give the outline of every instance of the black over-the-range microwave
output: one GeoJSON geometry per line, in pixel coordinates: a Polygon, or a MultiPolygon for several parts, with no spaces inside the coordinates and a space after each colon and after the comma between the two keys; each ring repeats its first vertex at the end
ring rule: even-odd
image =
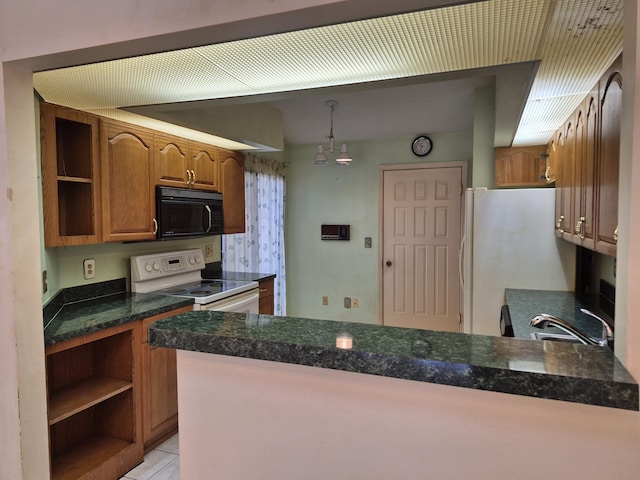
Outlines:
{"type": "Polygon", "coordinates": [[[158,224],[157,239],[174,239],[223,234],[222,194],[218,192],[201,190],[156,186],[156,216],[158,224]]]}

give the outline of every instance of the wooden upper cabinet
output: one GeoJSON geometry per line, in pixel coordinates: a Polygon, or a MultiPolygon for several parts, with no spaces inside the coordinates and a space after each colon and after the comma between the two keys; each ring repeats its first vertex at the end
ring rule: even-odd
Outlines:
{"type": "Polygon", "coordinates": [[[598,89],[596,88],[585,98],[576,115],[575,169],[574,201],[573,242],[590,249],[594,249],[594,227],[595,223],[594,206],[596,178],[595,171],[597,152],[599,110],[598,105],[598,89]]]}
{"type": "Polygon", "coordinates": [[[101,239],[100,166],[99,159],[99,131],[97,118],[92,115],[63,107],[42,102],[40,106],[43,210],[45,247],[100,243],[101,239]]]}
{"type": "Polygon", "coordinates": [[[545,174],[547,163],[547,145],[523,147],[500,147],[495,149],[496,158],[495,163],[495,176],[496,186],[505,187],[542,186],[547,185],[545,174]]]}
{"type": "Polygon", "coordinates": [[[103,203],[103,241],[126,241],[149,240],[156,238],[155,201],[153,159],[153,132],[143,128],[110,120],[100,119],[103,203]]]}
{"type": "Polygon", "coordinates": [[[565,227],[564,218],[563,206],[561,193],[562,191],[560,187],[562,179],[559,169],[560,163],[559,165],[558,157],[560,150],[559,144],[562,134],[559,130],[553,136],[548,145],[549,159],[555,165],[554,169],[555,181],[555,210],[554,229],[556,236],[562,236],[561,230],[565,227]]]}
{"type": "Polygon", "coordinates": [[[236,152],[225,150],[220,150],[220,169],[221,191],[223,194],[223,210],[224,234],[245,233],[245,207],[244,184],[244,156],[236,152]]]}
{"type": "Polygon", "coordinates": [[[574,115],[566,123],[564,129],[564,134],[561,140],[561,153],[558,160],[560,162],[564,180],[561,185],[561,193],[562,209],[565,220],[562,231],[562,238],[568,240],[572,239],[574,220],[573,186],[575,185],[575,151],[576,127],[574,115]]]}
{"type": "Polygon", "coordinates": [[[557,235],[576,244],[609,256],[615,256],[617,248],[620,142],[622,95],[622,79],[621,75],[622,57],[620,56],[592,89],[566,123],[554,135],[549,144],[550,154],[557,164],[555,226],[557,235]]]}
{"type": "Polygon", "coordinates": [[[597,173],[598,182],[597,203],[597,214],[598,220],[595,238],[595,250],[606,255],[614,256],[616,252],[618,221],[618,196],[621,118],[622,100],[622,87],[621,62],[616,62],[601,82],[600,110],[601,118],[600,152],[597,173]]]}
{"type": "Polygon", "coordinates": [[[189,143],[189,156],[191,176],[190,187],[203,190],[220,191],[218,175],[218,150],[216,147],[202,143],[191,141],[189,143]]]}
{"type": "Polygon", "coordinates": [[[189,158],[189,145],[188,140],[160,133],[155,134],[154,145],[156,180],[157,184],[171,187],[186,188],[190,186],[191,174],[191,164],[189,158]]]}
{"type": "Polygon", "coordinates": [[[155,193],[155,185],[223,192],[224,233],[241,233],[245,231],[244,177],[244,157],[240,154],[202,143],[60,106],[42,102],[40,108],[43,211],[45,247],[148,240],[155,240],[157,231],[155,193]]]}
{"type": "Polygon", "coordinates": [[[557,176],[556,181],[556,213],[555,232],[557,236],[564,238],[566,233],[571,231],[571,211],[568,207],[567,196],[571,186],[571,181],[569,177],[569,171],[566,152],[566,133],[564,125],[557,134],[555,138],[555,150],[557,176]]]}

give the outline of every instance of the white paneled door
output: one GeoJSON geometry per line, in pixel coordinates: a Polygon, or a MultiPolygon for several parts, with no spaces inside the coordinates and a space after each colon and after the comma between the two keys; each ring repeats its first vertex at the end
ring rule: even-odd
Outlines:
{"type": "Polygon", "coordinates": [[[459,165],[438,167],[435,163],[396,170],[383,170],[382,189],[382,232],[383,238],[382,253],[382,308],[384,325],[446,331],[460,331],[460,302],[459,257],[461,238],[461,209],[463,186],[463,167],[459,165]]]}

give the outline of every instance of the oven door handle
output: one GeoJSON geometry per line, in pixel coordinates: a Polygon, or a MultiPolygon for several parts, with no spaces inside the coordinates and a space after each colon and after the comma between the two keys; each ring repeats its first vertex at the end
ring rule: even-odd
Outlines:
{"type": "Polygon", "coordinates": [[[204,230],[205,233],[209,233],[211,231],[212,227],[212,211],[209,205],[204,205],[204,207],[207,213],[208,223],[208,225],[204,230]]]}

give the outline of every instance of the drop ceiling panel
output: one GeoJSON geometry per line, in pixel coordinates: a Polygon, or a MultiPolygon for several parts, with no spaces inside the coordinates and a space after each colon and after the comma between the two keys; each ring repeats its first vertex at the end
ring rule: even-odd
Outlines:
{"type": "Polygon", "coordinates": [[[183,50],[68,68],[34,74],[34,84],[39,93],[47,100],[81,109],[119,107],[130,105],[191,100],[197,98],[206,98],[213,93],[222,97],[230,95],[245,87],[241,82],[211,63],[194,49],[183,50]]]}
{"type": "Polygon", "coordinates": [[[550,124],[572,111],[569,105],[586,92],[622,49],[622,0],[491,0],[448,7],[304,30],[102,63],[36,73],[33,78],[36,89],[48,101],[80,109],[112,108],[240,97],[393,79],[415,77],[444,72],[460,72],[479,68],[540,60],[540,65],[513,144],[526,144],[528,138],[542,138],[542,132],[552,131],[550,124]]]}
{"type": "Polygon", "coordinates": [[[538,137],[540,132],[553,131],[568,118],[606,69],[622,51],[622,12],[623,0],[576,1],[562,0],[557,2],[555,9],[550,17],[540,48],[539,56],[542,60],[534,82],[513,144],[530,144],[531,138],[538,137]]]}

